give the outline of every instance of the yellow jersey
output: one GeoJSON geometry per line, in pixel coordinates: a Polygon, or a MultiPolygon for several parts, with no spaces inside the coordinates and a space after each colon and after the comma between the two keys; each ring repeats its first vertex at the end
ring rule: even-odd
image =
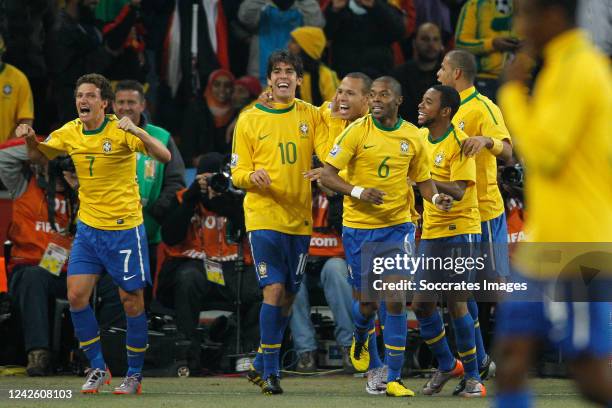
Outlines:
{"type": "Polygon", "coordinates": [[[476,189],[476,165],[473,157],[465,157],[462,152],[462,143],[468,137],[465,133],[451,125],[445,134],[440,138],[434,141],[427,129],[422,129],[421,137],[426,140],[426,147],[431,165],[431,175],[433,180],[444,182],[467,181],[467,186],[461,201],[454,201],[451,209],[447,212],[440,210],[430,202],[424,200],[423,225],[422,239],[431,239],[447,237],[465,234],[481,234],[481,228],[476,189]]]}
{"type": "Polygon", "coordinates": [[[137,136],[118,128],[118,118],[114,115],[107,115],[99,128],[94,130],[84,130],[82,122],[78,119],[67,123],[59,129],[51,133],[45,141],[39,144],[39,150],[51,159],[64,152],[68,153],[74,162],[79,182],[79,198],[80,204],[78,216],[81,221],[89,226],[104,230],[122,230],[132,228],[141,224],[143,220],[139,189],[136,178],[136,152],[147,154],[144,144],[137,136]]]}
{"type": "Polygon", "coordinates": [[[493,40],[497,37],[513,37],[512,24],[513,7],[512,1],[508,1],[504,4],[498,0],[468,0],[463,6],[458,19],[455,38],[457,48],[468,51],[476,56],[479,76],[486,78],[496,78],[501,73],[510,53],[496,51],[493,46],[493,40]]]}
{"type": "Polygon", "coordinates": [[[527,213],[525,231],[529,242],[612,242],[612,77],[609,60],[590,42],[581,30],[575,29],[561,34],[548,43],[543,52],[544,64],[535,82],[531,97],[525,86],[518,82],[507,83],[500,91],[499,103],[513,136],[517,150],[524,161],[527,171],[525,191],[527,213]]]}
{"type": "MultiPolygon", "coordinates": [[[[461,102],[460,108],[453,118],[452,122],[456,128],[460,129],[468,136],[484,136],[494,138],[511,143],[511,139],[500,110],[491,100],[477,91],[474,86],[460,92],[461,102]]],[[[505,211],[504,205],[497,181],[497,159],[486,147],[475,157],[476,165],[476,182],[480,216],[482,222],[490,220],[499,216],[505,211]]]]}
{"type": "Polygon", "coordinates": [[[423,140],[419,135],[418,128],[400,118],[394,127],[390,128],[385,127],[369,114],[352,123],[335,141],[334,145],[327,157],[326,162],[338,169],[346,169],[346,182],[366,188],[375,188],[386,193],[383,205],[375,205],[347,195],[344,199],[343,225],[353,228],[367,229],[382,228],[412,221],[411,209],[414,205],[414,197],[411,186],[407,183],[407,177],[416,182],[421,182],[430,179],[429,164],[423,140]]]}
{"type": "Polygon", "coordinates": [[[15,128],[19,119],[34,119],[34,109],[32,93],[27,77],[18,69],[10,64],[0,63],[0,143],[8,139],[15,128]]]}
{"type": "Polygon", "coordinates": [[[236,124],[231,157],[232,178],[235,185],[247,191],[244,203],[246,227],[247,231],[260,230],[270,230],[297,235],[309,235],[312,231],[312,201],[310,181],[303,177],[303,172],[311,169],[313,151],[321,160],[327,153],[328,130],[317,108],[308,103],[295,98],[290,104],[274,104],[274,109],[270,109],[258,104],[241,114],[236,124]],[[256,169],[265,169],[271,180],[271,185],[266,189],[260,189],[251,182],[250,176],[256,169]]]}

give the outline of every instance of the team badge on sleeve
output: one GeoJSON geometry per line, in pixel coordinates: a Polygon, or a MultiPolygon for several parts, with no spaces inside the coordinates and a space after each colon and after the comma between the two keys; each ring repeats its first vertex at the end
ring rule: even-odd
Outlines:
{"type": "Polygon", "coordinates": [[[102,147],[105,154],[106,153],[110,153],[112,149],[112,144],[110,140],[109,139],[105,139],[104,138],[102,147]]]}
{"type": "Polygon", "coordinates": [[[238,154],[236,153],[232,153],[231,157],[230,166],[231,167],[233,168],[237,166],[238,162],[238,154]]]}
{"type": "Polygon", "coordinates": [[[340,151],[341,150],[339,145],[335,144],[331,150],[329,154],[332,157],[336,157],[337,155],[340,151]]]}

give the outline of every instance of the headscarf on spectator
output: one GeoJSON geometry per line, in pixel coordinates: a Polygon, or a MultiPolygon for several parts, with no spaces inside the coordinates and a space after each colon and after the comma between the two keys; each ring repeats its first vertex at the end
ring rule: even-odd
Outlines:
{"type": "Polygon", "coordinates": [[[212,88],[213,82],[221,77],[229,78],[233,85],[235,78],[231,72],[223,69],[217,69],[209,75],[207,86],[204,95],[207,105],[214,119],[215,127],[218,128],[226,126],[233,118],[234,114],[234,110],[231,103],[231,94],[226,101],[220,101],[213,93],[212,88]]]}

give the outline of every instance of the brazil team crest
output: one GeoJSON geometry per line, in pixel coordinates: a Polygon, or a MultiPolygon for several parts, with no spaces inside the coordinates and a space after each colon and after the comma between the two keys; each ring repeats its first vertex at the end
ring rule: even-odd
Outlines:
{"type": "Polygon", "coordinates": [[[12,92],[12,86],[9,84],[5,84],[3,88],[3,94],[7,96],[11,94],[12,92]]]}
{"type": "Polygon", "coordinates": [[[308,136],[309,127],[307,123],[303,122],[302,121],[299,125],[300,136],[303,138],[308,136]]]}
{"type": "Polygon", "coordinates": [[[458,124],[459,130],[460,128],[463,132],[465,127],[465,122],[463,121],[462,121],[458,124]]]}
{"type": "Polygon", "coordinates": [[[442,162],[444,159],[444,152],[441,152],[437,154],[434,159],[434,164],[436,167],[440,167],[442,162]]]}
{"type": "Polygon", "coordinates": [[[103,142],[102,148],[104,153],[110,153],[112,150],[112,144],[110,140],[111,139],[104,139],[103,142]]]}
{"type": "Polygon", "coordinates": [[[408,141],[404,140],[403,139],[400,143],[400,155],[407,155],[409,151],[409,145],[408,141]]]}
{"type": "Polygon", "coordinates": [[[257,271],[260,279],[266,278],[267,276],[267,266],[265,262],[259,262],[257,266],[257,271]]]}

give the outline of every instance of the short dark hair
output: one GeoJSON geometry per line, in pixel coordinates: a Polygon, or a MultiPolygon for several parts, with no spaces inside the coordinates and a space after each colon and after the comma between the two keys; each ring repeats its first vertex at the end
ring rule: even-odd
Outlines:
{"type": "Polygon", "coordinates": [[[440,102],[440,109],[447,107],[451,109],[451,113],[450,118],[452,119],[458,110],[461,103],[460,96],[458,92],[452,87],[438,84],[431,87],[431,88],[441,93],[440,102]]]}
{"type": "Polygon", "coordinates": [[[402,96],[402,88],[400,83],[394,78],[390,76],[382,76],[375,79],[374,82],[386,82],[397,96],[402,96]]]}
{"type": "Polygon", "coordinates": [[[577,0],[537,0],[537,3],[540,8],[557,7],[561,7],[561,9],[565,11],[568,19],[573,23],[575,23],[577,18],[577,0]]]}
{"type": "Polygon", "coordinates": [[[351,72],[347,74],[346,73],[345,77],[356,79],[361,79],[363,83],[362,92],[365,96],[366,95],[370,92],[373,80],[366,74],[361,72],[351,72]]]}
{"type": "Polygon", "coordinates": [[[95,73],[89,73],[91,74],[86,74],[78,78],[75,88],[75,96],[78,89],[80,85],[85,84],[92,84],[99,88],[102,100],[113,101],[114,95],[110,81],[105,77],[99,74],[95,73]]]}
{"type": "Polygon", "coordinates": [[[468,81],[473,82],[476,76],[477,72],[477,65],[475,56],[471,53],[467,51],[463,50],[454,50],[447,53],[449,60],[453,68],[460,69],[468,81]]]}
{"type": "Polygon", "coordinates": [[[143,101],[145,97],[144,96],[144,89],[141,83],[135,80],[122,80],[117,83],[115,89],[115,95],[120,91],[134,91],[138,92],[141,101],[143,101]]]}
{"type": "Polygon", "coordinates": [[[298,77],[303,77],[304,68],[303,67],[303,63],[300,57],[296,55],[292,55],[288,50],[284,49],[275,51],[270,55],[268,59],[267,70],[267,78],[270,78],[275,65],[282,62],[292,66],[295,70],[298,77]]]}

